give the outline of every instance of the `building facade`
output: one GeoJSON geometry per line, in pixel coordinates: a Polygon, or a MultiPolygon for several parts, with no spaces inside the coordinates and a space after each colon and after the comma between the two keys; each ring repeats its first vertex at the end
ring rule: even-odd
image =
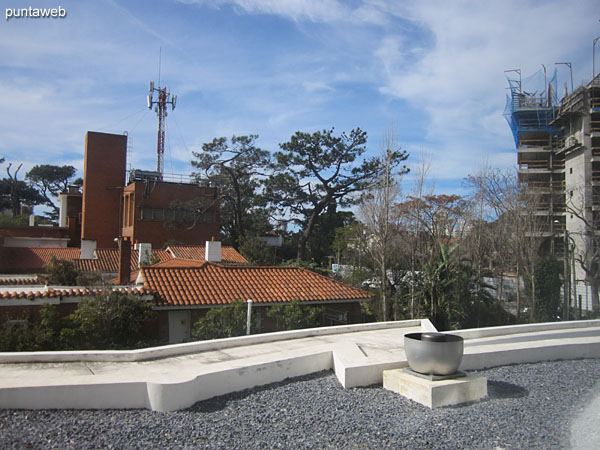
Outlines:
{"type": "Polygon", "coordinates": [[[540,89],[526,88],[519,71],[515,71],[520,77],[509,78],[510,94],[507,100],[506,116],[513,133],[517,149],[518,179],[521,192],[530,198],[529,204],[534,211],[531,220],[535,222],[530,230],[532,237],[539,237],[542,250],[553,253],[565,261],[565,273],[569,273],[570,282],[567,287],[571,305],[580,309],[591,309],[598,306],[598,290],[600,286],[600,251],[598,244],[600,237],[600,74],[587,84],[565,94],[559,102],[555,75],[549,82],[544,75],[544,83],[540,89]]]}
{"type": "Polygon", "coordinates": [[[219,238],[219,208],[217,188],[190,183],[164,181],[162,174],[148,171],[132,171],[126,181],[126,164],[127,136],[93,132],[88,132],[86,138],[81,226],[82,249],[90,241],[95,241],[95,248],[117,248],[116,238],[120,236],[128,237],[133,242],[142,242],[151,244],[153,248],[159,248],[169,241],[181,244],[198,245],[210,240],[219,238]]]}

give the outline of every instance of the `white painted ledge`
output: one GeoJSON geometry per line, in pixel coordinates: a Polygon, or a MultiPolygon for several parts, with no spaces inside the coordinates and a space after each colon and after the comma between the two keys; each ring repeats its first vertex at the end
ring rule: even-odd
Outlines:
{"type": "MultiPolygon", "coordinates": [[[[51,408],[146,408],[158,411],[171,411],[188,407],[200,400],[323,370],[333,369],[343,387],[365,386],[382,382],[384,370],[401,368],[407,365],[403,350],[395,339],[389,349],[378,349],[369,343],[368,332],[383,329],[397,329],[400,334],[414,327],[430,331],[434,330],[428,320],[323,328],[170,346],[129,352],[57,352],[44,354],[47,361],[58,363],[68,361],[144,361],[171,356],[314,336],[332,336],[342,333],[366,332],[363,336],[366,344],[324,340],[317,346],[291,350],[285,354],[261,355],[232,363],[219,363],[201,373],[179,378],[175,382],[147,380],[120,382],[98,377],[104,381],[55,385],[34,385],[23,387],[3,387],[0,383],[0,408],[46,409],[51,408]]],[[[563,359],[600,358],[600,320],[580,322],[567,322],[456,331],[465,337],[465,354],[460,369],[465,370],[481,369],[501,365],[563,359]]],[[[40,354],[0,354],[0,362],[25,362],[40,361],[40,354]]]]}
{"type": "Polygon", "coordinates": [[[319,336],[331,336],[340,334],[398,328],[423,327],[423,331],[436,331],[429,319],[390,322],[378,322],[363,324],[313,328],[253,335],[239,337],[184,343],[134,350],[108,351],[76,351],[22,352],[0,352],[0,364],[5,363],[60,362],[125,362],[144,361],[209,351],[220,350],[242,346],[319,336]]]}

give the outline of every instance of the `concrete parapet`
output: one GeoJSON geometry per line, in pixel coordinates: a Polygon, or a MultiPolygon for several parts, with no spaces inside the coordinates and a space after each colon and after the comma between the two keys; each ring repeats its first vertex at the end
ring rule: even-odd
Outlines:
{"type": "MultiPolygon", "coordinates": [[[[333,369],[341,384],[347,388],[382,383],[384,370],[400,369],[407,366],[403,345],[403,335],[410,332],[435,330],[428,320],[409,321],[322,328],[175,345],[134,351],[8,353],[0,354],[0,408],[147,408],[159,411],[170,411],[188,407],[200,400],[323,370],[333,369]]],[[[600,358],[600,321],[585,321],[454,331],[465,338],[465,350],[460,370],[472,370],[501,365],[563,359],[600,358]]]]}
{"type": "Polygon", "coordinates": [[[416,327],[433,328],[429,319],[389,322],[379,322],[363,324],[335,326],[278,332],[238,337],[185,343],[135,350],[109,351],[78,351],[34,352],[8,352],[0,353],[0,364],[5,363],[60,362],[80,362],[84,361],[111,362],[143,361],[208,351],[221,350],[235,347],[311,337],[335,335],[347,333],[388,329],[416,327]]]}

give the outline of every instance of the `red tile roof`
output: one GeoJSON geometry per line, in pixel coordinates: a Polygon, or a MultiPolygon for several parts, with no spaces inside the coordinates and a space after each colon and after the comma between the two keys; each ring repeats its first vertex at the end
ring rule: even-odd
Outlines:
{"type": "Polygon", "coordinates": [[[6,286],[27,285],[34,285],[42,283],[38,277],[28,278],[0,278],[0,286],[6,286]]]}
{"type": "Polygon", "coordinates": [[[174,258],[173,259],[155,264],[151,267],[170,267],[183,268],[198,267],[202,267],[206,262],[192,259],[174,258]]]}
{"type": "MultiPolygon", "coordinates": [[[[200,267],[205,263],[195,260],[179,259],[175,258],[173,259],[158,263],[151,267],[200,267]]],[[[131,271],[130,279],[130,283],[136,283],[139,274],[139,270],[131,271]]],[[[108,281],[112,285],[118,285],[118,277],[108,281]]]]}
{"type": "Polygon", "coordinates": [[[80,248],[35,248],[13,247],[3,247],[0,260],[0,272],[5,273],[44,272],[44,265],[48,264],[53,254],[57,259],[74,260],[80,257],[80,248]]]}
{"type": "Polygon", "coordinates": [[[211,305],[228,304],[234,301],[251,299],[258,303],[272,303],[297,301],[354,301],[368,299],[373,294],[298,267],[276,267],[230,266],[211,263],[205,263],[200,267],[165,267],[149,266],[141,269],[145,287],[156,293],[155,306],[211,305]]]}
{"type": "MultiPolygon", "coordinates": [[[[101,288],[94,289],[82,288],[73,288],[57,289],[48,287],[47,289],[40,290],[22,291],[0,292],[0,300],[5,299],[34,299],[45,298],[68,297],[77,297],[94,296],[105,291],[101,288]]],[[[149,290],[145,288],[120,288],[115,290],[123,294],[135,295],[152,294],[149,290]]]]}
{"type": "MultiPolygon", "coordinates": [[[[95,254],[97,258],[91,259],[79,259],[75,261],[78,269],[83,271],[102,272],[118,272],[119,262],[119,249],[105,249],[96,249],[95,254]]],[[[163,262],[173,258],[172,256],[168,251],[162,250],[152,250],[152,258],[163,262]]],[[[136,250],[131,250],[130,266],[132,271],[137,270],[138,264],[139,252],[136,250]]]]}
{"type": "MultiPolygon", "coordinates": [[[[190,246],[178,245],[168,246],[168,249],[175,258],[196,260],[204,262],[205,260],[205,245],[190,246]]],[[[244,257],[231,246],[222,246],[221,249],[222,259],[222,263],[237,264],[247,264],[248,262],[244,257]]]]}

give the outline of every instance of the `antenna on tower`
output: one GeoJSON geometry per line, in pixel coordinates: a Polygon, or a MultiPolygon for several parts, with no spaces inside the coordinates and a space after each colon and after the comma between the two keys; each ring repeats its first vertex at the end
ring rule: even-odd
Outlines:
{"type": "Polygon", "coordinates": [[[165,128],[165,123],[167,115],[167,105],[170,104],[173,110],[175,109],[177,97],[176,95],[171,96],[169,90],[160,86],[160,55],[159,58],[159,79],[158,86],[155,87],[154,82],[150,80],[149,89],[149,93],[147,96],[147,105],[150,110],[154,105],[158,118],[157,154],[157,172],[159,172],[162,180],[164,165],[165,128]],[[153,97],[155,91],[158,95],[156,102],[153,97]]]}

